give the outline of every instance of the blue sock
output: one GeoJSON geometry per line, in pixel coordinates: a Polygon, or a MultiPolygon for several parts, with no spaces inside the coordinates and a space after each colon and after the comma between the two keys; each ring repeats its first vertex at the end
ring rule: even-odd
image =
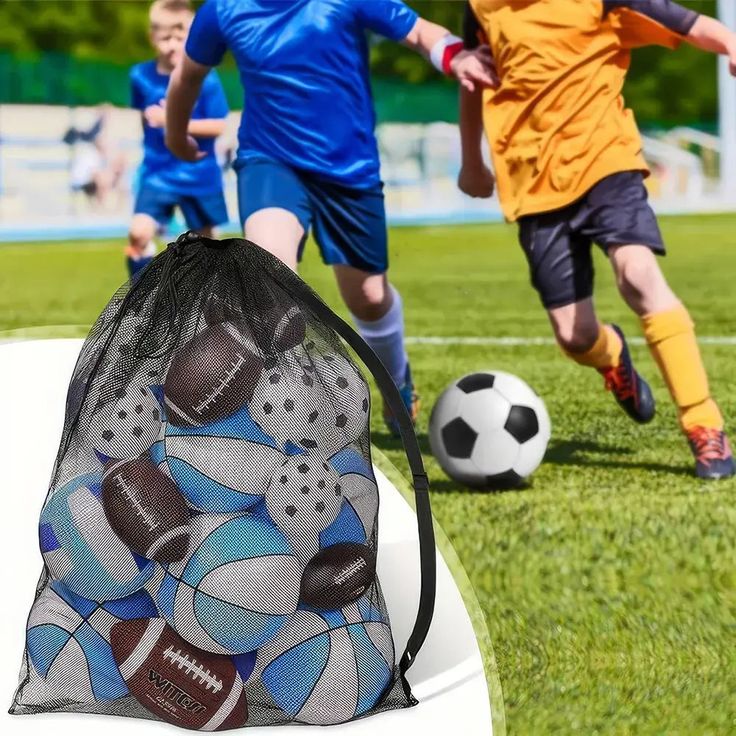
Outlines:
{"type": "Polygon", "coordinates": [[[151,262],[156,253],[156,245],[154,241],[152,241],[136,256],[130,255],[132,249],[128,249],[128,254],[126,261],[130,278],[134,278],[137,274],[151,262]]]}
{"type": "Polygon", "coordinates": [[[393,286],[389,285],[393,298],[392,304],[387,313],[377,320],[369,321],[359,319],[353,315],[353,319],[360,334],[374,351],[387,369],[397,386],[401,387],[405,382],[408,363],[408,358],[404,345],[404,327],[403,306],[400,294],[393,286]]]}
{"type": "Polygon", "coordinates": [[[135,259],[129,256],[127,258],[127,265],[130,277],[133,278],[146,266],[153,260],[153,256],[143,256],[135,259]]]}

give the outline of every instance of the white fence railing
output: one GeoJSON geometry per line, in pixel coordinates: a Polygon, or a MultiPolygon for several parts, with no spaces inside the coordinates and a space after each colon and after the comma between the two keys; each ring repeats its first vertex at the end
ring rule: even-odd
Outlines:
{"type": "MultiPolygon", "coordinates": [[[[0,105],[0,240],[117,235],[124,234],[131,211],[135,174],[141,155],[141,126],[138,112],[113,108],[107,112],[100,146],[85,140],[64,143],[69,130],[89,131],[101,114],[99,109],[0,105]],[[110,169],[110,191],[101,196],[88,193],[80,183],[97,167],[110,169]]],[[[500,219],[498,202],[468,199],[458,191],[455,183],[460,157],[457,127],[443,122],[424,125],[384,124],[378,130],[389,222],[422,224],[500,219]]],[[[654,171],[648,183],[655,207],[668,213],[736,209],[736,202],[723,201],[718,195],[717,174],[718,139],[696,131],[677,128],[663,137],[644,139],[644,152],[654,171]]],[[[235,149],[238,114],[231,114],[226,134],[218,140],[218,151],[224,165],[235,149]]],[[[237,216],[235,177],[229,169],[225,174],[227,204],[233,221],[237,216]]]]}

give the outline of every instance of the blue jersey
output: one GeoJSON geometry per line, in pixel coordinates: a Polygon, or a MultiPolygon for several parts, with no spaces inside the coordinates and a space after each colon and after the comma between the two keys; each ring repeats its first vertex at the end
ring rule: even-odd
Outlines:
{"type": "MultiPolygon", "coordinates": [[[[196,163],[183,161],[172,154],[165,145],[163,128],[152,128],[144,119],[144,156],[140,172],[142,185],[183,195],[208,194],[222,189],[222,174],[215,156],[215,138],[198,138],[200,148],[209,155],[196,163]]],[[[132,107],[142,111],[149,106],[158,104],[165,98],[169,81],[169,75],[158,73],[155,60],[134,65],[130,73],[132,107]]],[[[216,72],[212,71],[204,81],[202,92],[195,105],[192,119],[214,119],[225,118],[229,111],[224,92],[216,72]]]]}
{"type": "Polygon", "coordinates": [[[219,63],[228,48],[234,55],[245,91],[245,105],[239,133],[239,161],[269,158],[351,187],[371,187],[380,181],[377,145],[374,132],[375,118],[369,75],[367,30],[397,41],[406,38],[419,16],[400,0],[207,0],[198,12],[189,33],[186,50],[192,60],[211,67],[219,63]]]}

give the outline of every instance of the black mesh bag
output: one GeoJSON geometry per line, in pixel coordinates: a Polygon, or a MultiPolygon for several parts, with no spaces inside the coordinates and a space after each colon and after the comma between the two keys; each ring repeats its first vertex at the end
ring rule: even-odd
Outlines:
{"type": "Polygon", "coordinates": [[[110,300],[84,343],[69,387],[63,435],[38,529],[44,569],[29,617],[20,683],[10,713],[78,711],[159,719],[200,731],[295,723],[328,725],[415,704],[405,674],[429,630],[435,595],[435,553],[427,481],[413,428],[395,385],[370,348],[302,280],[267,252],[245,240],[210,240],[185,233],[110,300]],[[367,365],[399,423],[414,482],[421,551],[421,592],[417,620],[403,656],[396,657],[387,609],[376,574],[378,490],[371,465],[369,388],[344,343],[367,365]]]}

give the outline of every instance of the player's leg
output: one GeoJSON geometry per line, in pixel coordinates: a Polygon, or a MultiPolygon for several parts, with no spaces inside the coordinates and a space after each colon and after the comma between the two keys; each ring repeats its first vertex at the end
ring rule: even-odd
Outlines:
{"type": "Polygon", "coordinates": [[[519,225],[520,242],[528,259],[532,281],[546,309],[557,341],[564,353],[578,364],[596,369],[604,378],[606,388],[611,391],[619,404],[633,420],[646,423],[654,416],[655,406],[650,388],[634,368],[623,333],[617,326],[601,324],[595,312],[593,301],[594,270],[591,255],[591,241],[579,231],[585,214],[585,202],[581,201],[562,210],[521,218],[519,225]]]}
{"type": "Polygon", "coordinates": [[[693,322],[687,310],[669,286],[651,249],[640,245],[625,245],[608,248],[621,295],[632,310],[639,316],[646,340],[664,378],[678,410],[680,424],[687,437],[696,460],[696,473],[702,478],[718,478],[734,475],[734,465],[720,410],[710,394],[708,379],[697,342],[693,322]]]}
{"type": "MultiPolygon", "coordinates": [[[[386,222],[383,194],[380,185],[370,189],[359,190],[322,182],[309,182],[315,237],[325,262],[333,266],[340,291],[360,334],[382,361],[398,388],[412,419],[416,419],[419,408],[419,400],[415,390],[404,342],[404,323],[403,304],[400,294],[387,278],[388,259],[386,222]]],[[[389,431],[398,436],[398,423],[384,404],[384,417],[389,431]]]]}
{"type": "Polygon", "coordinates": [[[134,215],[130,225],[126,252],[128,268],[131,278],[140,272],[153,258],[156,252],[155,237],[170,222],[173,215],[176,202],[176,198],[170,194],[143,184],[138,192],[134,206],[134,215]]]}
{"type": "Polygon", "coordinates": [[[155,253],[155,237],[159,229],[159,223],[149,214],[138,212],[133,217],[129,226],[128,239],[128,245],[126,249],[126,259],[128,271],[131,278],[141,271],[152,260],[155,253]]]}
{"type": "MultiPolygon", "coordinates": [[[[386,273],[371,273],[344,264],[335,264],[334,269],[339,288],[344,301],[350,311],[359,333],[371,347],[385,366],[398,388],[413,420],[416,420],[419,409],[419,398],[415,391],[407,354],[404,343],[404,324],[403,303],[400,293],[388,280],[386,273]]],[[[398,436],[398,423],[384,404],[384,419],[391,432],[398,436]]]]}
{"type": "Polygon", "coordinates": [[[309,229],[311,216],[308,195],[304,186],[295,172],[277,162],[264,160],[249,162],[236,162],[235,168],[238,179],[238,199],[240,220],[245,237],[271,253],[292,269],[296,271],[299,256],[309,229]]]}

